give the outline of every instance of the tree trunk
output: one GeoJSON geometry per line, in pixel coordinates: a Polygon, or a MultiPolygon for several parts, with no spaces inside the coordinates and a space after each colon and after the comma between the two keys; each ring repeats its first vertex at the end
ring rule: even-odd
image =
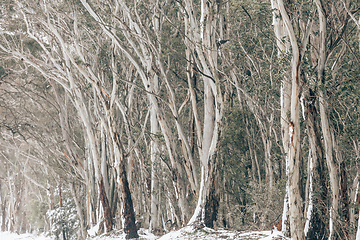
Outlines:
{"type": "Polygon", "coordinates": [[[324,141],[327,166],[329,170],[330,182],[332,196],[331,200],[330,215],[330,220],[329,224],[330,226],[330,230],[329,234],[331,238],[334,236],[335,232],[338,232],[337,220],[338,216],[339,206],[339,198],[340,194],[339,183],[339,177],[337,167],[333,155],[333,141],[331,132],[326,111],[326,106],[327,104],[323,96],[324,94],[320,91],[320,112],[322,129],[324,141]]]}
{"type": "Polygon", "coordinates": [[[84,214],[84,210],[82,206],[81,196],[79,196],[79,194],[76,190],[75,182],[68,183],[71,190],[75,204],[80,223],[80,230],[78,238],[78,240],[85,240],[87,236],[86,226],[85,221],[84,214]]]}
{"type": "MultiPolygon", "coordinates": [[[[106,215],[105,218],[112,218],[108,214],[112,212],[105,209],[110,209],[108,200],[105,192],[103,182],[104,180],[101,171],[101,159],[98,150],[98,142],[95,135],[93,125],[91,121],[90,122],[91,117],[89,113],[88,109],[85,103],[82,90],[77,85],[71,71],[71,70],[74,65],[84,77],[88,79],[88,75],[84,71],[76,62],[72,54],[70,54],[64,40],[55,27],[48,21],[48,27],[56,37],[60,44],[65,60],[67,75],[70,85],[71,92],[73,95],[75,106],[78,113],[85,129],[86,137],[87,142],[90,150],[91,160],[93,161],[93,165],[94,169],[96,182],[99,188],[99,191],[103,191],[100,199],[106,215]]],[[[113,225],[107,225],[107,230],[111,230],[113,225]]],[[[105,222],[108,224],[112,224],[112,221],[106,220],[105,222]]],[[[93,173],[90,172],[89,179],[93,173]]]]}
{"type": "MultiPolygon", "coordinates": [[[[109,180],[110,176],[108,172],[108,164],[109,162],[107,150],[107,136],[105,133],[105,123],[102,121],[100,125],[101,131],[101,156],[101,174],[103,178],[104,188],[106,195],[107,199],[109,200],[110,195],[110,187],[109,180]]],[[[111,206],[111,202],[109,201],[109,205],[111,206]]]]}
{"type": "Polygon", "coordinates": [[[113,226],[112,216],[111,213],[111,209],[107,196],[105,188],[103,179],[101,179],[99,183],[98,183],[100,199],[101,203],[103,207],[104,215],[104,219],[106,227],[106,232],[110,232],[112,230],[113,226]]]}
{"type": "Polygon", "coordinates": [[[7,202],[6,198],[3,198],[2,201],[1,209],[2,215],[2,220],[1,231],[4,232],[6,231],[6,221],[7,223],[6,219],[7,213],[6,215],[7,202]]]}
{"type": "MultiPolygon", "coordinates": [[[[117,167],[118,175],[118,181],[120,189],[120,194],[122,202],[123,219],[124,231],[126,234],[126,238],[138,238],[137,229],[135,223],[135,216],[132,198],[127,177],[126,166],[123,146],[120,137],[117,132],[114,119],[114,115],[113,102],[108,103],[101,93],[101,98],[102,104],[106,113],[108,127],[109,131],[109,135],[112,140],[112,144],[114,152],[114,162],[117,167]]],[[[105,189],[101,198],[104,198],[104,202],[107,198],[106,199],[105,189]]],[[[109,206],[109,214],[111,218],[111,210],[109,206]]],[[[115,92],[111,93],[115,95],[115,92]]]]}
{"type": "MultiPolygon", "coordinates": [[[[151,216],[150,225],[150,230],[154,233],[160,233],[161,222],[160,221],[160,213],[159,208],[160,210],[159,200],[160,196],[159,187],[159,179],[160,173],[159,169],[161,165],[159,159],[159,149],[157,135],[159,131],[157,116],[156,109],[153,107],[151,107],[150,118],[151,135],[152,134],[150,146],[151,156],[150,155],[151,161],[151,209],[150,218],[151,216]]],[[[157,85],[157,77],[155,77],[153,86],[154,88],[154,93],[158,94],[157,85]]]]}
{"type": "Polygon", "coordinates": [[[358,192],[359,184],[358,173],[357,173],[352,185],[350,196],[350,199],[352,207],[350,209],[349,218],[350,216],[351,238],[353,240],[356,238],[356,230],[355,211],[355,207],[357,203],[358,205],[358,192]]]}
{"type": "Polygon", "coordinates": [[[215,227],[214,223],[216,223],[218,216],[219,201],[218,184],[218,173],[217,164],[215,165],[216,169],[213,171],[215,172],[209,189],[209,193],[207,194],[205,206],[204,219],[204,225],[210,228],[214,228],[215,227]]]}
{"type": "Polygon", "coordinates": [[[341,197],[340,202],[341,204],[340,209],[341,229],[341,234],[343,235],[343,239],[349,239],[350,218],[349,206],[348,187],[347,188],[348,182],[348,178],[345,163],[346,162],[342,161],[340,163],[340,191],[341,197]]]}
{"type": "MultiPolygon", "coordinates": [[[[202,134],[199,126],[197,125],[197,136],[201,141],[201,150],[199,151],[201,172],[201,178],[200,189],[198,197],[198,202],[193,215],[188,224],[199,223],[206,226],[213,227],[213,219],[216,219],[219,197],[216,189],[210,189],[217,186],[217,153],[221,129],[223,104],[217,67],[217,51],[213,50],[217,48],[215,41],[215,33],[218,26],[217,20],[221,18],[219,11],[220,2],[208,2],[204,0],[201,1],[201,15],[198,24],[196,21],[196,17],[193,12],[193,2],[189,0],[185,1],[186,16],[184,14],[185,28],[186,34],[191,41],[184,41],[188,48],[197,53],[194,59],[194,67],[201,71],[204,84],[204,125],[202,134]]],[[[192,94],[192,105],[196,124],[198,123],[197,109],[193,109],[196,105],[196,101],[194,101],[194,94],[192,94]]],[[[194,79],[191,75],[189,81],[190,85],[194,79]]]]}
{"type": "MultiPolygon", "coordinates": [[[[62,195],[62,188],[60,184],[58,185],[59,197],[59,204],[60,208],[63,208],[62,195]]],[[[66,235],[65,224],[67,223],[63,222],[62,225],[62,232],[63,240],[66,240],[66,235]]]]}
{"type": "MultiPolygon", "coordinates": [[[[281,115],[280,120],[283,151],[286,155],[290,154],[289,153],[290,141],[289,128],[289,124],[290,106],[291,100],[290,98],[292,89],[291,82],[285,75],[281,83],[280,99],[281,115]]],[[[281,17],[279,5],[277,0],[271,0],[271,2],[273,13],[273,20],[272,24],[274,27],[274,32],[276,37],[276,41],[278,49],[278,57],[280,57],[284,54],[290,51],[290,41],[283,43],[282,39],[288,39],[288,35],[286,29],[283,18],[281,17]]],[[[282,232],[286,233],[286,235],[290,234],[289,230],[290,230],[288,221],[289,217],[289,164],[288,157],[289,156],[285,156],[284,160],[285,160],[286,183],[286,187],[285,191],[283,212],[282,217],[282,232]]]]}
{"type": "MultiPolygon", "coordinates": [[[[125,161],[124,156],[122,155],[117,154],[116,153],[117,157],[121,157],[121,159],[118,159],[119,163],[118,171],[119,173],[119,181],[123,207],[123,217],[125,221],[124,222],[124,232],[126,233],[126,237],[127,239],[132,238],[138,238],[137,228],[135,224],[135,216],[131,194],[128,181],[127,180],[125,161]]],[[[118,135],[114,135],[116,143],[118,140],[118,135]]]]}
{"type": "Polygon", "coordinates": [[[343,239],[351,239],[349,238],[350,232],[350,213],[349,209],[350,201],[348,193],[349,193],[348,186],[348,175],[345,162],[342,156],[342,153],[339,147],[339,141],[336,139],[334,143],[334,150],[337,161],[336,160],[338,167],[339,165],[340,189],[340,197],[339,202],[340,200],[339,213],[339,218],[341,218],[337,221],[340,223],[340,238],[343,239]]]}
{"type": "Polygon", "coordinates": [[[7,203],[7,199],[4,193],[4,191],[2,187],[2,180],[0,180],[0,192],[1,214],[1,232],[5,232],[6,230],[6,213],[7,203]]]}
{"type": "Polygon", "coordinates": [[[310,179],[309,204],[305,227],[305,234],[307,239],[322,239],[327,238],[328,233],[326,227],[328,223],[327,198],[328,195],[327,190],[324,161],[325,163],[324,152],[322,144],[320,127],[317,118],[318,114],[315,106],[316,102],[316,97],[314,92],[309,87],[309,94],[304,97],[306,100],[306,124],[310,147],[310,167],[308,175],[310,179]]]}
{"type": "Polygon", "coordinates": [[[291,237],[296,240],[299,239],[304,239],[303,225],[302,222],[302,212],[301,208],[302,200],[300,194],[299,184],[300,182],[300,160],[301,156],[300,141],[300,128],[299,107],[300,85],[299,79],[300,67],[300,57],[298,44],[292,24],[286,11],[282,0],[278,0],[279,8],[289,35],[289,37],[292,49],[292,60],[291,64],[292,68],[291,71],[292,75],[291,112],[291,117],[289,123],[290,145],[288,159],[289,157],[289,200],[290,222],[291,237]]]}
{"type": "MultiPolygon", "coordinates": [[[[106,114],[107,121],[109,136],[111,137],[114,155],[114,163],[116,167],[118,174],[118,181],[122,205],[122,209],[123,213],[122,216],[124,220],[123,224],[124,228],[124,232],[126,233],[126,238],[138,238],[137,228],[135,224],[135,216],[133,202],[130,189],[129,184],[127,177],[126,166],[126,159],[124,155],[124,149],[119,135],[116,130],[116,127],[114,117],[114,102],[107,101],[101,91],[98,88],[97,90],[100,95],[100,99],[102,102],[103,107],[106,114]]],[[[112,96],[116,94],[116,84],[114,81],[112,96]]],[[[111,213],[111,209],[109,207],[109,214],[111,213]]],[[[104,198],[106,196],[104,190],[104,198]]]]}

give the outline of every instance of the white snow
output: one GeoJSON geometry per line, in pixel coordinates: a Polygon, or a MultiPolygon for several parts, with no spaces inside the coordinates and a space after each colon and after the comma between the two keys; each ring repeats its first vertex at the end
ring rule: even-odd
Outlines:
{"type": "Polygon", "coordinates": [[[311,213],[312,215],[313,205],[312,197],[313,193],[313,161],[311,153],[311,148],[309,151],[309,161],[310,167],[309,165],[310,170],[309,183],[309,204],[307,211],[307,216],[304,231],[304,235],[307,236],[310,227],[311,213]]]}
{"type": "Polygon", "coordinates": [[[302,114],[304,121],[306,120],[305,115],[304,99],[304,98],[302,95],[300,98],[300,101],[302,109],[302,114]]]}
{"type": "MultiPolygon", "coordinates": [[[[111,236],[108,236],[108,234],[103,234],[103,235],[88,239],[95,240],[124,240],[127,238],[122,230],[119,230],[112,233],[111,236]]],[[[138,231],[139,239],[148,240],[154,240],[158,238],[147,229],[139,229],[138,231]]]]}
{"type": "Polygon", "coordinates": [[[272,233],[268,231],[259,232],[263,234],[267,234],[269,235],[263,238],[260,239],[262,240],[266,240],[281,239],[288,239],[290,238],[285,238],[281,231],[277,231],[275,228],[272,233]]]}
{"type": "Polygon", "coordinates": [[[329,227],[330,230],[329,237],[328,239],[331,240],[331,239],[333,232],[333,224],[332,211],[332,207],[329,212],[330,212],[329,227]]]}
{"type": "Polygon", "coordinates": [[[96,225],[89,229],[87,231],[90,237],[92,237],[96,236],[99,229],[99,226],[101,222],[99,221],[96,225]]]}
{"type": "Polygon", "coordinates": [[[28,233],[24,234],[20,234],[20,235],[15,233],[7,232],[0,232],[0,239],[3,240],[54,240],[54,238],[48,237],[42,234],[39,235],[35,234],[28,233]]]}
{"type": "Polygon", "coordinates": [[[216,231],[212,229],[208,228],[195,229],[195,228],[191,226],[187,226],[177,231],[174,231],[162,236],[157,240],[163,240],[182,239],[186,240],[205,239],[209,240],[222,239],[259,239],[263,240],[282,239],[290,239],[285,237],[281,232],[276,230],[272,231],[260,231],[242,232],[232,231],[220,229],[216,231]]]}
{"type": "MultiPolygon", "coordinates": [[[[221,229],[216,231],[207,227],[198,229],[191,226],[187,226],[179,230],[170,232],[166,234],[161,237],[158,237],[153,234],[147,229],[142,229],[138,230],[139,239],[146,240],[170,240],[181,239],[185,240],[206,239],[210,240],[221,239],[250,239],[272,240],[274,239],[291,240],[289,238],[284,237],[282,233],[276,230],[270,231],[258,231],[244,232],[232,231],[221,229]]],[[[5,232],[0,232],[0,239],[3,240],[55,240],[54,238],[45,236],[46,235],[40,234],[41,235],[27,233],[19,235],[15,233],[5,232]]],[[[125,240],[125,233],[121,230],[112,232],[109,236],[109,234],[104,234],[100,236],[93,237],[89,237],[88,240],[125,240]]]]}

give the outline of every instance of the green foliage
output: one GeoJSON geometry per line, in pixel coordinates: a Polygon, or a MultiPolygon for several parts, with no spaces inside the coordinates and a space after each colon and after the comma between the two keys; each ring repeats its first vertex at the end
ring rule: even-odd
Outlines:
{"type": "Polygon", "coordinates": [[[35,55],[40,51],[42,50],[41,46],[33,39],[25,39],[23,43],[25,48],[29,50],[31,54],[35,55]]]}
{"type": "Polygon", "coordinates": [[[0,68],[0,78],[5,74],[5,70],[1,65],[0,68]]]}
{"type": "MultiPolygon", "coordinates": [[[[263,0],[231,0],[226,2],[214,1],[222,7],[212,10],[221,12],[224,18],[216,22],[213,27],[215,41],[221,35],[217,24],[224,20],[223,34],[228,41],[218,49],[217,68],[225,100],[230,99],[225,112],[224,125],[219,153],[220,191],[224,200],[220,206],[221,211],[233,212],[233,228],[244,229],[253,224],[253,214],[258,227],[264,228],[278,217],[282,209],[283,192],[285,188],[284,155],[281,151],[280,114],[280,85],[285,76],[290,76],[291,50],[278,57],[270,2],[263,0]],[[271,190],[267,188],[265,152],[261,131],[268,131],[264,138],[269,138],[272,165],[274,172],[274,186],[271,190]],[[236,92],[230,82],[234,74],[241,88],[242,110],[235,98],[236,92]],[[255,106],[256,110],[250,109],[249,102],[255,106]],[[254,163],[256,158],[259,163],[259,169],[254,163]],[[260,129],[260,120],[265,128],[260,129]]],[[[100,25],[84,8],[79,0],[49,1],[37,5],[36,1],[18,1],[24,5],[31,33],[47,35],[52,45],[49,50],[57,65],[41,53],[40,45],[34,39],[25,39],[25,25],[21,14],[9,22],[16,12],[18,4],[13,1],[5,0],[0,8],[2,16],[7,15],[6,21],[1,21],[5,30],[16,34],[3,34],[2,46],[26,54],[50,77],[71,86],[68,81],[71,76],[83,96],[97,140],[105,113],[97,108],[92,84],[88,82],[74,66],[65,66],[61,47],[46,24],[48,19],[58,31],[77,64],[82,66],[92,79],[98,78],[104,93],[111,93],[115,72],[118,78],[115,100],[127,107],[125,118],[117,108],[114,113],[115,125],[125,149],[131,145],[133,140],[140,139],[136,146],[136,152],[129,165],[132,189],[140,196],[141,192],[136,189],[146,189],[139,181],[148,178],[150,171],[149,146],[148,141],[154,137],[164,144],[164,137],[161,132],[151,135],[145,130],[145,137],[141,137],[144,120],[149,108],[148,95],[142,88],[137,71],[133,64],[101,29],[100,25]],[[74,43],[75,38],[86,60],[76,56],[74,43]],[[78,21],[78,33],[74,32],[75,13],[78,21]],[[115,55],[116,67],[112,69],[113,54],[115,55]],[[46,16],[41,10],[48,3],[46,16]],[[140,172],[143,163],[148,171],[140,172]],[[130,100],[129,91],[135,92],[130,100]]],[[[196,66],[196,53],[192,51],[193,59],[186,59],[185,26],[183,19],[186,15],[181,1],[124,1],[128,9],[124,10],[112,1],[89,1],[90,6],[119,40],[119,44],[135,59],[143,69],[150,82],[155,72],[159,78],[159,93],[157,97],[160,109],[168,121],[171,131],[178,136],[173,114],[168,106],[169,88],[174,91],[177,107],[181,106],[188,93],[187,65],[189,61],[196,66]],[[158,19],[161,25],[159,35],[155,32],[154,19],[158,19]],[[164,69],[169,85],[164,80],[159,70],[161,64],[164,69]],[[151,59],[151,67],[141,61],[141,57],[151,59]],[[138,25],[136,30],[127,15],[138,25]]],[[[46,78],[35,76],[33,69],[15,56],[12,60],[10,51],[1,55],[0,77],[10,70],[19,73],[14,77],[4,79],[1,108],[4,118],[2,125],[40,145],[38,149],[28,151],[34,155],[46,148],[53,152],[48,156],[44,153],[38,157],[47,162],[50,168],[61,175],[65,169],[74,167],[55,159],[63,159],[64,144],[58,116],[62,107],[52,94],[57,89],[67,111],[70,142],[77,149],[70,153],[89,167],[89,153],[86,135],[73,105],[75,99],[73,90],[66,95],[61,87],[51,88],[46,78]]],[[[308,87],[325,92],[329,108],[329,117],[351,178],[355,177],[357,164],[353,145],[357,142],[360,131],[360,101],[358,35],[347,30],[342,39],[347,48],[344,56],[340,56],[341,44],[334,42],[341,28],[335,29],[344,21],[334,14],[335,25],[329,17],[327,39],[328,56],[324,82],[320,83],[317,71],[317,57],[313,48],[319,51],[316,41],[311,40],[302,58],[300,69],[308,81],[302,86],[302,91],[308,87]],[[336,62],[340,62],[340,69],[332,67],[336,62]]],[[[64,205],[46,213],[53,223],[51,233],[58,238],[64,232],[71,238],[75,238],[78,224],[73,203],[66,200],[64,205]]],[[[285,3],[297,36],[301,40],[302,28],[309,19],[314,19],[312,37],[318,37],[318,21],[313,1],[289,1],[285,3]]],[[[193,115],[190,104],[186,103],[176,120],[183,127],[184,135],[189,139],[196,168],[200,165],[196,150],[197,141],[192,124],[193,115]]],[[[38,228],[43,228],[45,223],[42,217],[46,210],[46,205],[33,198],[28,204],[28,221],[38,228]]],[[[197,71],[196,76],[197,109],[202,123],[204,114],[202,83],[203,76],[197,71]]],[[[302,155],[306,156],[309,146],[305,131],[305,122],[301,121],[302,155]]],[[[200,18],[200,0],[194,0],[193,10],[196,18],[200,18]]],[[[164,149],[158,154],[162,161],[171,166],[169,157],[164,149]]],[[[180,165],[182,160],[180,144],[175,139],[176,149],[180,165]]],[[[305,160],[302,166],[302,180],[306,180],[307,176],[305,160]]],[[[169,193],[160,190],[163,202],[169,193]]],[[[189,196],[190,210],[196,201],[189,196]]],[[[32,174],[41,175],[42,168],[38,168],[32,174]]],[[[112,155],[108,154],[109,165],[113,165],[112,155]]],[[[62,176],[74,174],[75,168],[62,176]]],[[[111,143],[107,152],[112,152],[111,143]]],[[[171,170],[163,175],[171,174],[171,170]]]]}
{"type": "Polygon", "coordinates": [[[220,184],[221,191],[229,195],[228,205],[220,205],[220,212],[227,210],[237,217],[233,219],[235,226],[229,226],[240,230],[244,230],[255,224],[259,228],[267,228],[281,214],[283,197],[284,197],[285,182],[281,174],[280,163],[283,159],[280,149],[273,147],[272,159],[274,166],[274,172],[277,176],[275,185],[271,191],[268,188],[266,182],[264,168],[265,163],[263,159],[262,143],[258,127],[252,113],[246,107],[241,111],[236,103],[235,106],[229,106],[228,110],[225,115],[225,123],[223,135],[221,142],[219,163],[220,167],[220,174],[223,178],[224,184],[220,184]],[[249,145],[250,142],[259,162],[260,166],[261,183],[258,182],[258,176],[256,166],[253,165],[251,155],[249,145]],[[246,128],[248,128],[250,133],[253,132],[253,136],[247,134],[246,128]],[[255,176],[252,175],[255,170],[255,176]]]}
{"type": "Polygon", "coordinates": [[[67,199],[63,201],[63,207],[60,207],[58,203],[54,210],[49,210],[46,214],[48,218],[52,223],[50,231],[50,235],[53,235],[58,240],[60,235],[65,234],[66,239],[73,240],[77,239],[77,232],[79,228],[79,222],[76,211],[75,204],[71,200],[67,199]]]}
{"type": "Polygon", "coordinates": [[[32,227],[34,229],[44,229],[45,225],[45,221],[44,216],[45,216],[48,209],[48,205],[44,202],[42,202],[37,199],[31,199],[26,205],[27,210],[27,214],[26,216],[29,223],[32,227]]]}
{"type": "MultiPolygon", "coordinates": [[[[223,178],[221,181],[225,183],[220,185],[221,191],[230,195],[231,209],[226,210],[236,213],[237,216],[241,216],[234,221],[241,221],[236,224],[236,228],[241,229],[241,225],[244,225],[244,218],[246,213],[245,208],[249,197],[246,192],[247,185],[249,180],[248,171],[251,164],[249,161],[248,150],[248,145],[246,141],[245,125],[244,124],[243,113],[235,106],[232,110],[227,113],[223,135],[221,142],[219,163],[220,169],[219,167],[220,174],[223,178]]],[[[220,205],[220,212],[223,211],[226,206],[220,205]]]]}
{"type": "Polygon", "coordinates": [[[256,225],[262,228],[270,228],[273,223],[277,220],[281,219],[283,204],[285,184],[280,180],[278,185],[277,183],[271,191],[266,187],[260,185],[256,182],[250,181],[246,190],[246,193],[250,196],[251,200],[247,207],[247,211],[251,213],[251,216],[248,216],[248,222],[255,221],[256,225]]]}

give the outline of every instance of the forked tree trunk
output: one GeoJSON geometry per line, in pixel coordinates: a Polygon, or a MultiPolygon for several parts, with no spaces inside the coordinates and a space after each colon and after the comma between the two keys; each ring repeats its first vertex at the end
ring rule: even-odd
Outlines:
{"type": "Polygon", "coordinates": [[[106,209],[110,209],[109,203],[104,188],[104,180],[101,171],[101,159],[98,150],[98,143],[94,131],[93,125],[90,120],[91,116],[85,103],[82,90],[77,85],[71,71],[72,67],[75,67],[84,77],[88,79],[88,75],[84,71],[76,62],[72,54],[70,54],[67,46],[64,40],[55,27],[49,21],[48,26],[59,42],[65,61],[66,69],[72,95],[73,95],[75,106],[85,129],[85,131],[90,151],[91,159],[92,159],[95,172],[96,183],[99,189],[101,195],[100,199],[104,210],[106,226],[106,230],[109,231],[113,229],[112,222],[111,211],[106,209]]]}
{"type": "MultiPolygon", "coordinates": [[[[102,93],[100,99],[102,102],[103,106],[106,113],[107,122],[109,131],[109,136],[111,137],[114,154],[114,163],[117,168],[118,176],[118,180],[122,206],[122,212],[124,231],[126,234],[126,238],[138,238],[137,228],[135,224],[135,214],[129,184],[127,177],[126,168],[126,159],[124,155],[124,151],[122,143],[119,135],[116,130],[115,122],[114,117],[114,102],[107,102],[102,93]]],[[[113,95],[117,92],[113,90],[112,95],[113,95]]],[[[113,88],[116,89],[116,85],[115,82],[113,88]]]]}
{"type": "MultiPolygon", "coordinates": [[[[135,33],[138,35],[143,35],[142,28],[131,17],[131,12],[124,1],[117,1],[117,7],[120,7],[123,14],[127,22],[130,22],[129,26],[121,21],[117,22],[124,27],[123,33],[127,41],[131,46],[134,49],[135,55],[126,47],[123,45],[121,40],[107,28],[103,21],[93,10],[86,0],[81,0],[83,5],[94,19],[98,22],[100,26],[106,35],[113,40],[113,42],[118,48],[134,66],[143,82],[146,91],[151,92],[152,81],[151,77],[155,74],[153,70],[154,64],[152,61],[153,54],[147,50],[147,46],[142,42],[142,38],[137,38],[133,39],[130,32],[135,33]]],[[[156,108],[160,128],[163,134],[167,149],[170,157],[173,179],[173,183],[177,196],[178,203],[182,214],[182,221],[185,222],[188,214],[188,204],[186,197],[184,178],[181,166],[177,158],[176,146],[172,132],[165,115],[159,106],[158,101],[153,94],[148,94],[150,104],[156,108]]],[[[196,185],[196,181],[192,171],[192,174],[187,175],[192,187],[196,185]]],[[[169,99],[172,103],[172,109],[173,114],[177,115],[177,110],[174,108],[175,104],[173,101],[174,96],[170,93],[171,97],[169,99]]],[[[179,131],[179,137],[183,142],[188,141],[182,137],[181,131],[179,131]]],[[[160,75],[164,75],[162,69],[160,75]]],[[[177,130],[180,127],[177,123],[177,130]]]]}
{"type": "MultiPolygon", "coordinates": [[[[98,151],[96,138],[90,120],[89,121],[90,116],[88,113],[87,109],[82,98],[82,93],[77,90],[75,90],[77,97],[75,97],[76,106],[79,112],[80,116],[83,121],[85,129],[86,129],[87,137],[91,155],[91,160],[93,161],[93,165],[95,174],[95,180],[99,190],[100,200],[104,211],[104,215],[106,226],[106,232],[112,231],[113,227],[112,218],[108,198],[105,189],[103,176],[101,170],[101,159],[98,151]]],[[[89,176],[91,178],[91,172],[89,176]]]]}
{"type": "MultiPolygon", "coordinates": [[[[123,154],[117,149],[115,153],[115,157],[118,157],[117,161],[119,161],[118,167],[119,179],[120,189],[123,207],[122,210],[123,210],[123,214],[124,224],[123,222],[124,227],[124,231],[126,234],[126,238],[138,238],[139,236],[137,232],[137,228],[135,224],[135,216],[131,194],[128,181],[127,180],[125,161],[123,154]]],[[[119,136],[115,132],[113,137],[115,142],[117,146],[116,148],[119,148],[120,143],[119,136]]]]}
{"type": "MultiPolygon", "coordinates": [[[[202,132],[198,122],[197,109],[193,109],[196,105],[195,96],[191,92],[193,110],[196,126],[197,137],[201,140],[201,148],[199,152],[201,172],[201,181],[197,205],[193,215],[188,224],[199,223],[209,227],[213,227],[213,223],[216,218],[218,209],[219,199],[217,187],[217,153],[222,124],[222,111],[223,105],[217,70],[217,51],[213,50],[217,48],[215,41],[215,32],[218,25],[217,19],[221,19],[219,12],[221,2],[210,2],[203,0],[201,2],[201,15],[198,23],[193,12],[193,2],[189,0],[185,1],[186,14],[184,18],[186,29],[185,29],[187,36],[192,41],[184,41],[188,48],[197,53],[193,60],[194,68],[201,71],[204,84],[204,126],[202,132]]],[[[190,87],[190,91],[192,91],[193,76],[188,75],[190,87]]]]}

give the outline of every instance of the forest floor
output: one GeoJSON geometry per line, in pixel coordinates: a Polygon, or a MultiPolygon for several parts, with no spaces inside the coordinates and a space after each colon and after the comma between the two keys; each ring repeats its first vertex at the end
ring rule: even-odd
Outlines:
{"type": "MultiPolygon", "coordinates": [[[[170,232],[160,237],[156,236],[152,234],[146,229],[140,229],[138,232],[141,240],[166,240],[175,239],[194,240],[209,239],[207,240],[220,239],[248,240],[291,240],[283,236],[281,232],[277,231],[254,231],[244,232],[225,230],[220,229],[216,231],[212,229],[208,228],[202,228],[198,229],[188,226],[190,227],[185,227],[179,230],[170,232]]],[[[29,234],[31,233],[17,235],[19,234],[5,232],[0,232],[0,240],[53,240],[56,238],[48,237],[43,235],[29,234]]],[[[110,233],[95,237],[88,238],[90,240],[121,240],[126,238],[122,230],[117,231],[113,231],[110,233]]]]}

